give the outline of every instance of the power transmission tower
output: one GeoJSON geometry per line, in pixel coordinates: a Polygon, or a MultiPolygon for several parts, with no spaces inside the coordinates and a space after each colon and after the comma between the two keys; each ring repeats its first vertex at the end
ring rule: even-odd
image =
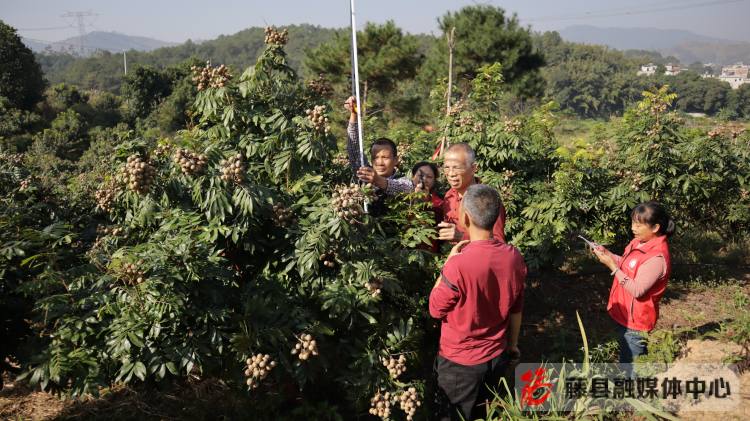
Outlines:
{"type": "Polygon", "coordinates": [[[76,18],[79,32],[79,39],[80,53],[83,57],[85,50],[85,44],[84,37],[86,34],[86,28],[85,17],[93,17],[99,15],[89,11],[79,11],[75,12],[68,12],[60,16],[66,18],[76,18]]]}

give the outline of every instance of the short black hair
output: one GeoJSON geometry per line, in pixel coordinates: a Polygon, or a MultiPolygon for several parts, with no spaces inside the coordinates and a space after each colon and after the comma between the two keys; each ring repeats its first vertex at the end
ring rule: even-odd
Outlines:
{"type": "Polygon", "coordinates": [[[462,204],[465,210],[470,214],[472,222],[481,229],[491,231],[500,213],[501,200],[497,191],[493,188],[487,185],[481,184],[473,184],[467,188],[462,200],[462,204]]]}
{"type": "Polygon", "coordinates": [[[370,152],[371,152],[371,157],[375,148],[379,146],[386,146],[391,148],[394,158],[397,157],[397,147],[395,143],[389,138],[382,137],[375,140],[372,144],[370,152]]]}
{"type": "Polygon", "coordinates": [[[648,201],[637,205],[630,214],[633,221],[646,224],[650,226],[659,225],[659,229],[658,233],[670,237],[676,230],[675,224],[664,206],[656,201],[648,201]]]}

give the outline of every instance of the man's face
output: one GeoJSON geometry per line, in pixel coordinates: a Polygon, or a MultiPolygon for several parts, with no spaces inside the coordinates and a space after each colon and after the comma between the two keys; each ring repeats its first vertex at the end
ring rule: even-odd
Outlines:
{"type": "Polygon", "coordinates": [[[446,152],[443,167],[443,172],[449,185],[456,190],[464,190],[473,183],[476,167],[475,165],[467,165],[467,157],[465,152],[461,150],[446,152]]]}
{"type": "Polygon", "coordinates": [[[394,155],[392,149],[388,146],[375,146],[372,150],[372,155],[371,157],[373,168],[378,175],[384,177],[390,177],[395,171],[398,161],[394,155]]]}

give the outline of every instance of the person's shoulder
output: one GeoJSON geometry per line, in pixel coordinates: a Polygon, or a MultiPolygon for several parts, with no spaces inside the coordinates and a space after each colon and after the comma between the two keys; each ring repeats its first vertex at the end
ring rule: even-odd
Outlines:
{"type": "Polygon", "coordinates": [[[476,252],[478,251],[469,247],[465,247],[462,251],[448,258],[445,263],[445,266],[451,266],[455,268],[467,268],[475,265],[475,262],[478,255],[480,257],[484,254],[476,252]]]}
{"type": "Polygon", "coordinates": [[[518,248],[510,244],[500,241],[498,241],[493,244],[493,246],[496,252],[501,255],[510,258],[519,259],[523,260],[523,256],[518,248]]]}

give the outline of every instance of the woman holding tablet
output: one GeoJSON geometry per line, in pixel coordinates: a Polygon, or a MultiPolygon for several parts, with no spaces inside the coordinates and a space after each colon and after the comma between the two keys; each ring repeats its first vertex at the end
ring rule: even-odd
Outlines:
{"type": "Polygon", "coordinates": [[[607,308],[609,314],[618,325],[618,340],[620,344],[620,363],[632,363],[635,357],[647,353],[644,332],[649,332],[654,328],[659,314],[659,302],[665,291],[671,270],[670,254],[667,239],[674,233],[675,225],[664,207],[655,201],[638,204],[631,213],[631,229],[635,238],[627,245],[622,256],[615,255],[601,246],[593,248],[593,252],[598,259],[610,269],[614,278],[609,297],[607,308]]]}

